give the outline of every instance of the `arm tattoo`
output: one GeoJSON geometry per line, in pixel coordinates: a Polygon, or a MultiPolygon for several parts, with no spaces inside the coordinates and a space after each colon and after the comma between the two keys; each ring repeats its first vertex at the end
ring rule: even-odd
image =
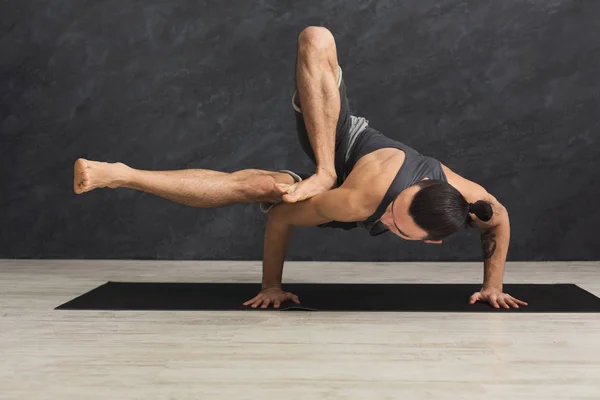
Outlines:
{"type": "Polygon", "coordinates": [[[490,230],[483,230],[481,234],[482,249],[485,261],[486,260],[492,257],[495,252],[496,248],[496,235],[490,230]]]}

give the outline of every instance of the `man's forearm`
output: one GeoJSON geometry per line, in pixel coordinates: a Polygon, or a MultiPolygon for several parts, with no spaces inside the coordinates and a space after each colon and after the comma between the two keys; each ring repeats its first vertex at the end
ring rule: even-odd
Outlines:
{"type": "Polygon", "coordinates": [[[504,215],[499,224],[492,228],[482,229],[481,238],[484,262],[484,279],[483,286],[489,288],[496,288],[501,290],[503,285],[503,278],[506,259],[509,246],[510,236],[510,225],[508,215],[505,210],[504,215]]]}
{"type": "Polygon", "coordinates": [[[285,203],[275,206],[268,214],[264,240],[263,273],[263,288],[269,286],[281,286],[283,266],[286,254],[292,235],[292,230],[294,226],[316,226],[332,220],[321,215],[316,211],[315,202],[315,198],[291,204],[285,203]]]}
{"type": "Polygon", "coordinates": [[[280,286],[282,281],[282,274],[285,257],[292,235],[292,225],[288,224],[281,218],[277,218],[274,214],[270,214],[268,218],[265,232],[264,243],[263,271],[262,288],[280,286]]]}

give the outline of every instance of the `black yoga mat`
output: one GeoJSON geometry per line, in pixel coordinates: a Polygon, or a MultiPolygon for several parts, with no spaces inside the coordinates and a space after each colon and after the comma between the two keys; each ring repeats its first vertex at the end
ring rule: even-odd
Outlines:
{"type": "MultiPolygon", "coordinates": [[[[300,305],[289,302],[283,303],[280,310],[345,311],[446,312],[600,312],[600,298],[573,284],[504,284],[504,291],[530,304],[517,310],[498,310],[484,303],[468,304],[468,297],[481,287],[475,284],[285,284],[283,289],[299,295],[300,305]]],[[[252,309],[241,304],[254,297],[260,291],[260,285],[240,283],[152,283],[108,282],[56,308],[74,310],[218,310],[222,311],[252,309]]]]}

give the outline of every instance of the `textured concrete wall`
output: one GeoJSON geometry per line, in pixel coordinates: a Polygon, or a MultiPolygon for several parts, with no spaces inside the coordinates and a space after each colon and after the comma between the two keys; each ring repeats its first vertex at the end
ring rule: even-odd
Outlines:
{"type": "MultiPolygon", "coordinates": [[[[297,34],[307,25],[325,25],[334,33],[354,115],[367,116],[373,127],[439,160],[466,177],[482,184],[510,209],[512,229],[510,260],[600,260],[598,241],[600,183],[598,178],[600,147],[600,2],[591,0],[369,1],[144,1],[25,1],[0,4],[0,125],[1,141],[0,258],[77,258],[261,259],[264,218],[255,205],[209,210],[189,208],[129,189],[100,190],[77,197],[72,190],[72,166],[77,157],[124,163],[140,169],[206,168],[227,171],[247,168],[312,170],[296,141],[291,103],[297,34]]],[[[369,238],[365,233],[303,228],[297,231],[288,258],[299,260],[479,260],[479,240],[476,230],[459,234],[441,246],[404,242],[392,236],[369,238]]]]}

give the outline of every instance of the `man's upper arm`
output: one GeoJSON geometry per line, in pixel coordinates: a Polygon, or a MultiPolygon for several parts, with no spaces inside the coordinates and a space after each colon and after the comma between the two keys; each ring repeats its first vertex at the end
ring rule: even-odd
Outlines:
{"type": "Polygon", "coordinates": [[[318,214],[335,221],[344,222],[353,222],[361,220],[369,216],[363,210],[363,202],[360,197],[360,192],[356,190],[342,186],[320,194],[311,199],[315,207],[318,214]]]}
{"type": "Polygon", "coordinates": [[[325,192],[307,200],[294,203],[284,203],[276,206],[269,214],[276,218],[280,218],[288,224],[296,226],[315,226],[332,221],[347,222],[352,222],[360,220],[363,216],[356,201],[354,191],[343,187],[341,187],[325,192]]]}

